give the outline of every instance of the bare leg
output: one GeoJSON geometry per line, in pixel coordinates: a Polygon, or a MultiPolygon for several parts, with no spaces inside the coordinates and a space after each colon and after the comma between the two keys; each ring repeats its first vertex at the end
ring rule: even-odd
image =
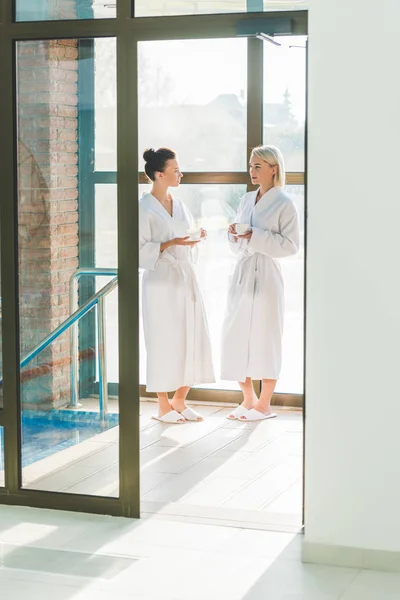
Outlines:
{"type": "Polygon", "coordinates": [[[244,382],[238,382],[243,394],[244,400],[243,398],[242,406],[248,409],[250,409],[254,407],[258,401],[258,399],[254,389],[252,379],[248,376],[244,382]]]}
{"type": "Polygon", "coordinates": [[[253,385],[252,379],[248,376],[244,382],[238,382],[243,394],[243,400],[241,404],[227,415],[227,419],[234,420],[238,418],[244,412],[254,407],[258,403],[258,398],[255,392],[253,385]],[[242,410],[245,409],[245,411],[242,410]]]}
{"type": "MultiPolygon", "coordinates": [[[[159,407],[158,416],[161,417],[165,415],[173,410],[169,401],[167,392],[159,392],[157,394],[159,405],[159,407]]],[[[178,421],[183,422],[186,420],[183,418],[178,421]]]]}
{"type": "MultiPolygon", "coordinates": [[[[186,398],[189,391],[191,387],[186,386],[178,388],[175,393],[171,401],[171,405],[177,412],[181,413],[188,408],[186,404],[186,398]]],[[[187,419],[194,421],[202,421],[203,417],[191,409],[190,408],[191,415],[186,414],[187,419]]]]}
{"type": "Polygon", "coordinates": [[[262,387],[260,397],[257,403],[254,407],[255,409],[264,414],[268,414],[271,412],[270,407],[271,400],[278,380],[270,379],[262,379],[262,387]]]}
{"type": "Polygon", "coordinates": [[[182,412],[186,407],[187,409],[186,402],[186,398],[188,393],[191,387],[185,386],[177,389],[171,401],[171,404],[172,408],[178,412],[182,412]]]}

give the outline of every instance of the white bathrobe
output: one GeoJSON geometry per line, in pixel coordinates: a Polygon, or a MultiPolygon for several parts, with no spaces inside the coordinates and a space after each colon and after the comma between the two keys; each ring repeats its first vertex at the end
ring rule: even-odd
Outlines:
{"type": "Polygon", "coordinates": [[[192,251],[190,247],[173,246],[160,253],[160,244],[174,238],[187,236],[187,230],[192,224],[192,217],[186,206],[174,197],[172,218],[155,197],[148,193],[139,200],[139,265],[144,271],[142,283],[142,300],[143,326],[147,357],[146,388],[149,392],[173,391],[182,386],[189,386],[215,382],[212,361],[211,346],[206,317],[192,262],[192,251]]]}
{"type": "Polygon", "coordinates": [[[249,223],[253,229],[250,241],[228,236],[232,248],[237,254],[237,262],[230,282],[222,338],[222,379],[239,381],[243,382],[247,376],[257,380],[264,379],[278,379],[282,360],[282,343],[284,308],[284,286],[280,266],[277,260],[297,253],[299,248],[299,222],[297,210],[291,198],[280,187],[275,187],[270,190],[256,203],[257,191],[246,193],[241,200],[235,219],[235,223],[249,223]]]}

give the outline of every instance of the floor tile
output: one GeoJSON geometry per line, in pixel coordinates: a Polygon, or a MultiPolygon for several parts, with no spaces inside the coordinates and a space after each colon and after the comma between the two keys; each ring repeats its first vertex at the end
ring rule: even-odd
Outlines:
{"type": "Polygon", "coordinates": [[[400,596],[400,574],[396,573],[391,573],[368,571],[362,571],[353,581],[340,600],[399,600],[400,596]]]}

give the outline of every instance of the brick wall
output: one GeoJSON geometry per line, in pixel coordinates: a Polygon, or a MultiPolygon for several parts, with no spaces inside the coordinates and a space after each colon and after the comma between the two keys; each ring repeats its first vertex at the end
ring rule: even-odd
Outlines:
{"type": "MultiPolygon", "coordinates": [[[[19,245],[21,349],[22,356],[69,316],[69,278],[78,265],[78,146],[77,137],[78,115],[77,79],[78,53],[76,40],[20,42],[17,52],[18,116],[19,245]]],[[[68,334],[65,334],[25,368],[22,379],[23,401],[31,406],[49,407],[65,405],[69,399],[69,363],[70,351],[68,334]],[[35,369],[40,364],[41,370],[35,369]]]]}

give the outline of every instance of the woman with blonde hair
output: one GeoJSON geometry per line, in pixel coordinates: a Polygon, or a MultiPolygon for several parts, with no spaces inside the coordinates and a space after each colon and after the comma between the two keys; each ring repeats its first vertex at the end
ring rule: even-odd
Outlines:
{"type": "Polygon", "coordinates": [[[222,352],[222,379],[238,381],[243,393],[243,401],[227,418],[245,421],[257,421],[275,417],[270,408],[270,402],[281,370],[284,305],[284,284],[278,259],[297,254],[299,247],[299,219],[294,203],[284,190],[285,180],[284,162],[281,152],[273,146],[264,145],[253,149],[250,160],[250,175],[252,184],[258,186],[257,190],[245,194],[241,200],[234,223],[229,226],[228,233],[229,240],[238,260],[231,280],[223,329],[222,352]],[[260,398],[255,394],[252,380],[263,380],[260,398]]]}

